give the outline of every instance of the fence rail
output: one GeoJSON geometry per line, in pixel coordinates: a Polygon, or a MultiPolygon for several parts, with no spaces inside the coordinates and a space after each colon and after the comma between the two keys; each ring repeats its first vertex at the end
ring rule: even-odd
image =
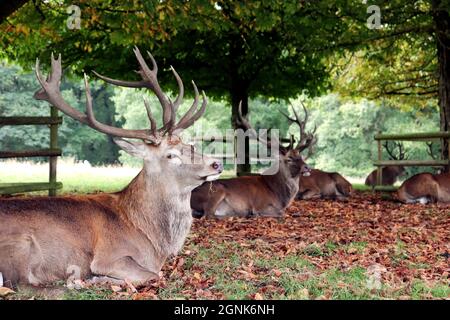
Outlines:
{"type": "MultiPolygon", "coordinates": [[[[206,156],[227,160],[227,163],[237,165],[237,161],[236,136],[198,136],[191,138],[191,142],[213,142],[232,143],[234,144],[233,149],[235,153],[221,154],[203,154],[206,156]],[[235,160],[231,163],[229,162],[230,158],[231,159],[235,160]]],[[[268,162],[274,159],[265,157],[267,158],[257,157],[259,158],[252,157],[248,158],[250,164],[254,164],[258,162],[268,162]]],[[[295,143],[296,141],[293,135],[289,138],[283,138],[279,139],[280,143],[295,143]]],[[[258,143],[258,141],[252,138],[249,140],[255,143],[258,143]]],[[[246,172],[245,175],[254,175],[250,172],[246,172]]]]}
{"type": "MultiPolygon", "coordinates": [[[[377,141],[378,153],[378,159],[373,163],[377,168],[377,178],[374,190],[381,191],[394,191],[397,189],[392,186],[382,186],[382,171],[384,166],[400,165],[401,166],[435,166],[437,167],[446,166],[450,167],[450,132],[444,131],[442,132],[412,133],[406,134],[387,134],[379,133],[374,136],[374,140],[377,141]],[[432,141],[434,140],[447,141],[448,150],[442,150],[440,160],[382,160],[382,141],[412,141],[416,142],[427,141],[432,141]],[[444,152],[447,152],[447,159],[443,159],[444,152]]],[[[440,144],[443,146],[446,144],[442,143],[440,144]]]]}
{"type": "Polygon", "coordinates": [[[34,150],[6,151],[0,151],[0,159],[11,158],[38,157],[49,157],[49,182],[21,183],[0,183],[0,195],[5,195],[26,192],[49,190],[49,196],[56,196],[56,190],[62,188],[62,183],[57,181],[57,158],[61,155],[62,151],[58,147],[58,127],[63,121],[62,117],[58,116],[58,112],[56,108],[52,106],[50,108],[50,117],[0,117],[0,128],[3,126],[40,125],[47,125],[50,129],[50,144],[48,149],[34,150]]]}

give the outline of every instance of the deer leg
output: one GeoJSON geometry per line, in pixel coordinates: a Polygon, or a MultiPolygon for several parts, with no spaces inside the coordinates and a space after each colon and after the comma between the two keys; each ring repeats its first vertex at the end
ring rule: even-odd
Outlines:
{"type": "Polygon", "coordinates": [[[302,199],[306,200],[313,199],[317,199],[321,198],[320,190],[314,189],[310,189],[308,190],[302,194],[302,199]]]}
{"type": "Polygon", "coordinates": [[[204,213],[207,218],[211,218],[216,216],[215,215],[216,211],[221,202],[225,199],[226,193],[222,190],[217,190],[216,192],[212,193],[210,193],[210,196],[204,206],[204,213]]]}
{"type": "Polygon", "coordinates": [[[141,266],[131,257],[127,256],[128,257],[123,257],[111,263],[104,261],[99,261],[94,260],[91,265],[91,269],[92,273],[120,280],[129,280],[132,284],[136,285],[140,285],[145,283],[150,280],[157,279],[159,278],[158,274],[146,269],[141,266]]]}

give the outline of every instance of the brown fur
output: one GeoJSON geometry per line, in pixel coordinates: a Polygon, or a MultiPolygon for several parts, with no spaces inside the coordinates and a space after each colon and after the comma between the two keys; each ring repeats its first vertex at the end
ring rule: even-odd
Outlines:
{"type": "Polygon", "coordinates": [[[424,204],[430,202],[450,202],[450,173],[433,174],[429,173],[422,173],[413,176],[407,180],[402,184],[397,192],[397,196],[399,200],[405,203],[412,203],[419,202],[424,204]]]}
{"type": "Polygon", "coordinates": [[[312,169],[309,176],[301,176],[299,183],[299,191],[297,197],[299,199],[311,199],[318,198],[333,199],[346,200],[350,195],[352,191],[352,185],[338,173],[330,173],[315,169],[312,169]]]}
{"type": "Polygon", "coordinates": [[[298,180],[300,175],[307,170],[309,170],[297,151],[291,151],[286,155],[281,157],[279,171],[274,175],[268,175],[248,176],[229,179],[222,179],[204,184],[193,191],[191,199],[191,206],[194,211],[194,217],[205,216],[210,217],[241,216],[243,217],[256,216],[263,216],[278,217],[282,215],[285,209],[291,202],[294,198],[298,190],[298,180]]]}
{"type": "MultiPolygon", "coordinates": [[[[394,185],[398,178],[404,174],[405,170],[406,169],[402,166],[387,166],[382,168],[382,185],[387,186],[389,186],[394,185]]],[[[373,170],[368,176],[365,181],[365,185],[375,187],[375,186],[377,182],[377,170],[373,170]]]]}
{"type": "Polygon", "coordinates": [[[144,168],[134,180],[123,191],[113,194],[105,194],[71,197],[7,199],[0,200],[0,270],[6,281],[28,283],[35,285],[45,284],[67,278],[75,269],[81,279],[96,275],[129,281],[139,284],[158,277],[158,273],[167,257],[175,254],[180,250],[189,231],[192,219],[189,201],[191,191],[208,177],[217,175],[222,169],[212,169],[212,159],[195,154],[198,164],[191,164],[191,156],[186,153],[179,158],[167,159],[166,152],[192,148],[181,143],[174,145],[163,142],[158,149],[142,144],[121,144],[131,151],[144,157],[144,168]],[[161,168],[155,170],[155,161],[161,168]]]}

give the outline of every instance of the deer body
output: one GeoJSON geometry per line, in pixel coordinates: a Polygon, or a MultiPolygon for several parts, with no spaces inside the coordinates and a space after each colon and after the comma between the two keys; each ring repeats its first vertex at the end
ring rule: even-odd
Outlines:
{"type": "Polygon", "coordinates": [[[404,203],[414,203],[418,202],[424,204],[431,202],[450,202],[450,173],[433,174],[429,173],[422,173],[413,176],[405,181],[402,184],[397,192],[398,199],[404,203]]]}
{"type": "MultiPolygon", "coordinates": [[[[399,177],[405,174],[405,167],[400,165],[392,165],[388,166],[382,167],[382,172],[381,185],[388,186],[393,186],[399,177]]],[[[408,158],[405,151],[402,143],[395,142],[391,144],[387,140],[383,145],[391,160],[403,160],[408,158]],[[397,153],[396,154],[395,149],[398,149],[397,153]]],[[[364,184],[373,188],[377,185],[377,175],[378,170],[373,170],[367,177],[364,184]]]]}
{"type": "Polygon", "coordinates": [[[300,174],[304,173],[307,169],[306,165],[302,165],[294,164],[290,170],[286,164],[280,164],[280,170],[274,175],[269,175],[247,176],[228,179],[222,179],[205,183],[192,192],[191,205],[195,217],[200,217],[204,215],[208,217],[219,217],[234,216],[247,217],[254,216],[277,217],[281,216],[285,208],[291,203],[298,191],[298,182],[300,174]]]}
{"type": "Polygon", "coordinates": [[[114,194],[104,194],[82,197],[36,198],[16,200],[10,199],[0,201],[0,268],[5,278],[14,282],[28,282],[35,285],[51,282],[68,277],[71,266],[79,267],[83,278],[93,275],[103,275],[119,279],[126,279],[140,283],[156,277],[166,258],[177,253],[180,249],[190,228],[192,220],[189,204],[189,192],[185,191],[164,196],[154,192],[166,186],[146,183],[142,171],[124,191],[114,194]],[[13,260],[8,258],[13,252],[13,260]]]}
{"type": "Polygon", "coordinates": [[[309,176],[300,176],[299,191],[297,197],[299,199],[304,199],[304,200],[321,198],[330,199],[346,200],[350,195],[352,191],[352,185],[343,177],[338,173],[332,173],[326,172],[316,169],[312,169],[309,176]]]}
{"type": "MultiPolygon", "coordinates": [[[[248,217],[253,216],[276,217],[282,216],[286,207],[291,203],[298,191],[300,175],[308,175],[310,170],[303,160],[300,152],[309,147],[314,140],[313,134],[304,134],[303,138],[294,149],[291,144],[287,149],[279,144],[277,138],[274,144],[279,146],[278,163],[278,170],[276,174],[238,177],[231,179],[225,179],[203,184],[192,192],[191,203],[194,217],[222,217],[233,216],[248,217]]],[[[242,115],[240,103],[238,111],[238,122],[250,133],[254,132],[251,125],[242,115]]],[[[262,141],[256,138],[261,142],[271,146],[273,141],[262,141]]],[[[303,122],[297,122],[303,130],[306,120],[303,122]]],[[[296,120],[299,120],[298,115],[294,110],[296,120]]]]}
{"type": "MultiPolygon", "coordinates": [[[[406,169],[402,166],[385,166],[387,167],[382,167],[382,185],[388,186],[393,185],[394,185],[398,178],[404,174],[405,170],[406,169]]],[[[377,170],[373,170],[368,176],[365,181],[365,185],[374,187],[376,185],[377,181],[377,170]]]]}
{"type": "Polygon", "coordinates": [[[181,104],[184,88],[178,74],[172,69],[180,89],[177,99],[172,103],[160,89],[157,79],[157,65],[150,53],[153,69],[148,67],[137,47],[134,54],[139,62],[142,81],[133,82],[116,80],[99,76],[107,82],[128,87],[146,87],[155,92],[163,108],[163,127],[158,129],[147,102],[145,102],[151,129],[131,130],[113,127],[100,123],[95,119],[88,83],[85,76],[86,96],[86,114],[79,112],[64,101],[59,89],[62,71],[61,60],[52,58],[51,72],[45,81],[40,73],[38,61],[36,67],[36,74],[42,88],[35,94],[36,98],[48,101],[67,115],[101,132],[114,136],[114,141],[126,152],[143,160],[143,169],[123,191],[112,194],[103,194],[73,197],[10,199],[0,201],[0,271],[7,281],[29,283],[35,285],[44,284],[74,276],[84,278],[94,275],[104,276],[118,280],[129,280],[134,283],[140,284],[157,277],[165,260],[180,250],[190,229],[192,218],[189,199],[192,190],[206,181],[216,180],[224,168],[220,162],[196,153],[193,146],[183,143],[175,131],[179,132],[193,124],[205,112],[206,102],[205,94],[201,108],[197,110],[199,92],[194,84],[195,100],[188,112],[176,123],[176,109],[181,104]],[[126,140],[121,137],[138,140],[126,140]]]}

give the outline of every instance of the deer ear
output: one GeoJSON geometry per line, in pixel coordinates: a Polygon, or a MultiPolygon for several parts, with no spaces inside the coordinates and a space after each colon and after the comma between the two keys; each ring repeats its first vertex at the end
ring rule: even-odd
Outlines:
{"type": "Polygon", "coordinates": [[[136,157],[140,158],[144,158],[145,154],[145,144],[142,142],[133,141],[127,140],[120,138],[113,138],[113,141],[123,150],[129,154],[136,157]]]}

